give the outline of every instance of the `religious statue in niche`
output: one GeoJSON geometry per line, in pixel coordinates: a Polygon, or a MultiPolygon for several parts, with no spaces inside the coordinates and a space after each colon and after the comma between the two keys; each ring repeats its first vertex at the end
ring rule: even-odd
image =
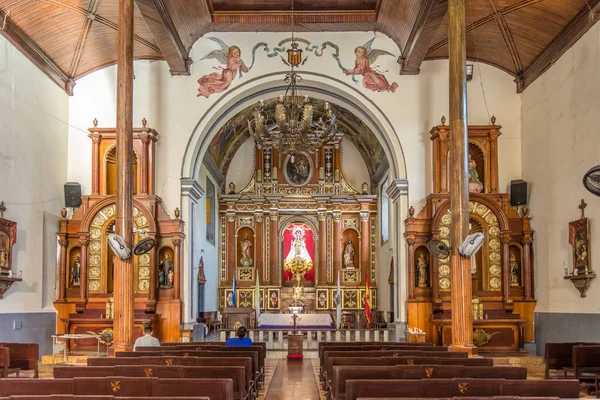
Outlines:
{"type": "Polygon", "coordinates": [[[582,230],[577,233],[576,237],[575,246],[575,262],[574,275],[583,274],[587,274],[589,271],[588,248],[588,244],[587,231],[582,230]]]}
{"type": "Polygon", "coordinates": [[[170,257],[169,253],[167,252],[164,257],[159,266],[159,288],[171,288],[173,285],[173,276],[174,264],[170,257]]]}
{"type": "Polygon", "coordinates": [[[198,80],[199,86],[197,96],[203,96],[207,98],[214,93],[219,93],[228,89],[238,73],[242,78],[242,72],[247,73],[252,66],[249,69],[241,58],[241,50],[237,45],[229,46],[219,39],[214,37],[207,38],[218,43],[221,48],[212,51],[203,57],[200,61],[210,59],[215,59],[225,66],[213,67],[222,71],[220,72],[214,72],[203,76],[198,80]]]}
{"type": "Polygon", "coordinates": [[[388,71],[378,71],[378,66],[372,67],[371,65],[376,61],[379,56],[386,55],[394,56],[393,54],[387,51],[379,49],[370,49],[375,37],[361,46],[356,47],[354,51],[356,57],[355,62],[355,67],[352,69],[341,68],[346,75],[351,75],[354,82],[359,83],[355,78],[355,75],[363,75],[363,86],[368,89],[377,92],[395,92],[399,85],[395,82],[390,84],[383,73],[388,71]]]}
{"type": "Polygon", "coordinates": [[[289,184],[293,186],[304,186],[310,179],[312,174],[311,165],[308,156],[302,152],[286,157],[285,164],[285,177],[289,184]]]}
{"type": "Polygon", "coordinates": [[[253,262],[251,255],[251,250],[252,244],[248,238],[248,236],[245,236],[243,241],[240,242],[240,246],[241,254],[240,262],[242,266],[251,266],[253,262]]]}
{"type": "Polygon", "coordinates": [[[79,287],[80,285],[80,257],[78,254],[73,264],[71,269],[70,282],[70,286],[73,287],[79,287]]]}
{"type": "Polygon", "coordinates": [[[284,242],[284,254],[287,254],[284,260],[284,281],[289,281],[295,278],[299,283],[303,276],[307,281],[314,282],[314,271],[313,264],[314,246],[313,233],[311,229],[308,225],[300,223],[296,223],[288,226],[284,232],[283,236],[284,242]]]}
{"type": "Polygon", "coordinates": [[[481,193],[483,189],[483,185],[480,181],[476,170],[477,164],[472,158],[471,154],[469,152],[468,159],[468,164],[469,186],[469,191],[472,192],[481,193]]]}
{"type": "Polygon", "coordinates": [[[232,182],[230,182],[228,186],[229,191],[228,194],[235,194],[235,184],[232,182]]]}
{"type": "Polygon", "coordinates": [[[3,213],[5,209],[3,202],[0,202],[0,274],[12,274],[12,246],[16,243],[17,223],[3,218],[3,213]]]}
{"type": "Polygon", "coordinates": [[[354,269],[355,267],[354,261],[355,249],[353,244],[351,240],[348,240],[348,242],[345,248],[343,256],[344,268],[350,269],[354,269]]]}
{"type": "Polygon", "coordinates": [[[511,253],[509,259],[509,264],[511,276],[511,281],[510,285],[513,286],[520,286],[520,268],[515,255],[514,253],[511,253]]]}
{"type": "Polygon", "coordinates": [[[272,291],[269,299],[271,309],[272,308],[278,308],[279,306],[278,300],[278,296],[276,291],[272,291]]]}
{"type": "Polygon", "coordinates": [[[417,263],[417,279],[418,287],[428,287],[428,264],[423,253],[421,253],[418,258],[417,263]]]}

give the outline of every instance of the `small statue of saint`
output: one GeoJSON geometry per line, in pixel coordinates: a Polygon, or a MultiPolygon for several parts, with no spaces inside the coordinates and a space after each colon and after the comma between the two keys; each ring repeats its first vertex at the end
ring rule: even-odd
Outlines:
{"type": "Polygon", "coordinates": [[[469,152],[468,159],[468,164],[469,186],[469,191],[472,192],[481,193],[483,189],[483,186],[478,177],[478,174],[476,170],[477,164],[472,158],[471,154],[469,152]]]}
{"type": "Polygon", "coordinates": [[[367,195],[369,194],[368,191],[368,185],[365,181],[362,185],[362,193],[363,195],[367,195]]]}
{"type": "Polygon", "coordinates": [[[354,245],[353,245],[351,240],[348,240],[348,242],[345,248],[343,256],[344,266],[344,268],[350,269],[354,269],[355,268],[354,261],[355,250],[354,245]]]}
{"type": "Polygon", "coordinates": [[[0,267],[8,267],[8,257],[9,259],[8,249],[2,245],[0,243],[0,267]]]}
{"type": "Polygon", "coordinates": [[[241,256],[240,262],[242,266],[251,266],[253,262],[251,255],[251,250],[252,244],[248,238],[248,236],[245,236],[243,241],[240,242],[241,256]]]}
{"type": "Polygon", "coordinates": [[[228,194],[235,194],[235,184],[232,182],[230,182],[228,186],[228,194]]]}
{"type": "Polygon", "coordinates": [[[427,287],[428,283],[428,270],[427,272],[428,265],[423,253],[421,253],[418,258],[417,263],[417,273],[418,281],[417,279],[418,287],[427,287]]]}
{"type": "Polygon", "coordinates": [[[519,266],[517,262],[515,254],[510,254],[509,262],[511,274],[511,286],[519,286],[520,284],[520,279],[519,274],[520,276],[519,266]]]}
{"type": "Polygon", "coordinates": [[[170,258],[170,254],[167,252],[164,257],[159,266],[159,287],[164,288],[168,288],[172,287],[172,284],[169,284],[169,272],[172,272],[174,269],[174,263],[170,258]]]}
{"type": "Polygon", "coordinates": [[[70,286],[73,287],[79,287],[80,285],[80,257],[78,254],[72,266],[70,280],[70,286]]]}
{"type": "Polygon", "coordinates": [[[278,299],[277,294],[274,290],[272,293],[271,291],[270,304],[272,308],[274,308],[278,307],[278,299]]]}
{"type": "Polygon", "coordinates": [[[588,258],[587,245],[583,243],[580,243],[577,249],[576,256],[576,267],[574,271],[576,275],[582,273],[587,274],[588,272],[588,258]]]}
{"type": "Polygon", "coordinates": [[[173,287],[174,278],[174,274],[173,269],[170,269],[168,273],[168,285],[169,287],[173,287]]]}

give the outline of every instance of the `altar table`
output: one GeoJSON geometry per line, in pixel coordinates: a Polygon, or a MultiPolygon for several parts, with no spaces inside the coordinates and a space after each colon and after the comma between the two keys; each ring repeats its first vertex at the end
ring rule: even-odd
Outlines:
{"type": "MultiPolygon", "coordinates": [[[[329,314],[298,314],[297,325],[299,329],[307,330],[310,329],[332,329],[333,320],[329,314]]],[[[293,321],[292,314],[272,314],[262,313],[259,317],[259,329],[293,329],[293,321]]]]}

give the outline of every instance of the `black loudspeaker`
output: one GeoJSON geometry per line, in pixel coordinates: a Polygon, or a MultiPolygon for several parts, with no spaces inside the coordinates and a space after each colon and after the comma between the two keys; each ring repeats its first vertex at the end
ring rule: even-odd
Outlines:
{"type": "Polygon", "coordinates": [[[526,181],[522,180],[512,180],[510,188],[510,205],[515,206],[523,205],[527,204],[527,197],[528,185],[526,181]]]}
{"type": "Polygon", "coordinates": [[[72,207],[77,208],[82,205],[81,192],[81,185],[76,182],[68,182],[64,185],[65,203],[65,207],[72,207]]]}

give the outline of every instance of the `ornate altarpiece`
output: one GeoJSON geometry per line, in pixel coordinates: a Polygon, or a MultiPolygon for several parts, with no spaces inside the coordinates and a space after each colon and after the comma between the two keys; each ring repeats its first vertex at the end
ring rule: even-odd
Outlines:
{"type": "MultiPolygon", "coordinates": [[[[107,233],[114,231],[115,209],[116,167],[115,160],[116,128],[98,128],[94,119],[94,127],[89,129],[89,136],[92,141],[92,172],[91,195],[82,197],[82,204],[68,220],[64,209],[58,236],[59,250],[56,279],[57,333],[98,333],[112,329],[112,320],[106,303],[113,297],[113,255],[107,243],[107,233]]],[[[146,237],[153,237],[158,243],[149,253],[133,257],[135,298],[134,313],[136,336],[143,335],[143,323],[153,323],[155,335],[162,341],[179,341],[181,322],[180,272],[182,263],[183,223],[179,218],[179,210],[175,210],[175,218],[170,217],[159,197],[155,195],[155,145],[159,134],[146,126],[146,120],[142,120],[143,127],[133,129],[134,145],[134,244],[146,237]],[[159,270],[165,258],[172,260],[167,266],[165,275],[171,275],[171,281],[159,287],[158,280],[159,270]]],[[[96,346],[96,340],[75,342],[72,346],[96,346]]]]}
{"type": "MultiPolygon", "coordinates": [[[[533,341],[533,313],[536,303],[533,297],[533,275],[532,232],[527,208],[523,208],[521,216],[510,204],[508,194],[499,192],[498,181],[498,142],[501,126],[496,125],[494,116],[490,126],[468,126],[468,147],[471,158],[469,207],[470,233],[480,232],[485,235],[484,245],[472,261],[472,275],[473,303],[479,308],[474,322],[475,334],[476,344],[488,350],[517,350],[522,347],[523,341],[533,341]]],[[[449,147],[449,127],[442,118],[442,125],[432,128],[430,133],[433,144],[433,172],[434,192],[427,197],[425,206],[416,216],[412,207],[406,222],[407,257],[409,275],[408,326],[420,328],[427,333],[427,340],[446,345],[451,343],[451,271],[449,258],[437,259],[430,254],[426,245],[430,239],[440,239],[450,246],[449,147]]]]}
{"type": "Polygon", "coordinates": [[[366,275],[370,273],[371,303],[373,310],[377,305],[376,273],[377,215],[377,196],[354,189],[342,171],[341,152],[342,133],[338,135],[314,154],[300,153],[292,163],[291,156],[279,153],[276,149],[256,147],[253,174],[246,186],[238,191],[230,185],[227,193],[219,196],[220,233],[219,282],[219,305],[221,309],[231,306],[233,281],[235,274],[238,307],[255,307],[255,282],[257,275],[260,283],[261,310],[275,312],[286,311],[292,302],[293,288],[296,282],[288,271],[284,271],[284,261],[290,248],[291,232],[295,226],[302,226],[305,231],[305,238],[311,242],[305,247],[313,259],[313,269],[304,275],[302,282],[304,294],[302,300],[306,311],[326,311],[335,309],[334,300],[339,270],[342,290],[342,309],[347,310],[362,310],[366,275]],[[344,253],[350,240],[355,252],[344,261],[344,253]],[[241,253],[245,237],[251,242],[250,253],[241,253]]]}

